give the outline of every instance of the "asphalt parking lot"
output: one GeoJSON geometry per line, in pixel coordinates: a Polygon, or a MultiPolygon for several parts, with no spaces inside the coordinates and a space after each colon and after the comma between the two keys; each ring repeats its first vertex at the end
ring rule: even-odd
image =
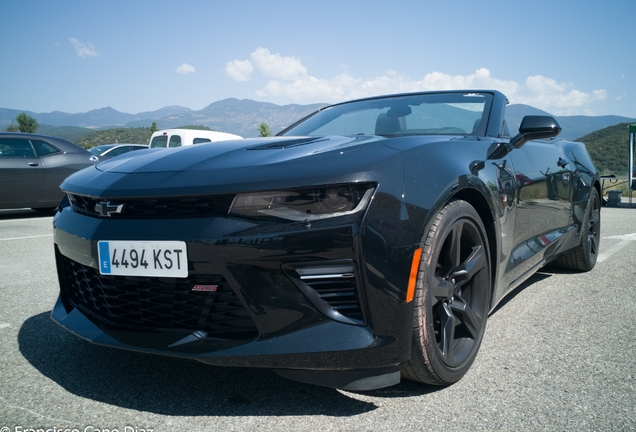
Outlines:
{"type": "Polygon", "coordinates": [[[194,362],[111,349],[89,344],[59,327],[49,317],[58,290],[53,253],[51,217],[28,211],[0,211],[0,428],[0,432],[36,430],[121,431],[285,431],[376,430],[516,431],[552,430],[565,431],[636,430],[636,209],[603,207],[601,253],[595,270],[585,274],[541,272],[507,297],[490,316],[482,348],[473,367],[463,379],[452,387],[440,388],[404,381],[396,386],[371,392],[355,393],[290,382],[267,370],[218,368],[194,362]]]}

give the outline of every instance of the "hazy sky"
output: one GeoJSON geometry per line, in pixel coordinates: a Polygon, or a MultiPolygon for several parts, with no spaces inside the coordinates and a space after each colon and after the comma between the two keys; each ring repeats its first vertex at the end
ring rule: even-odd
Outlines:
{"type": "Polygon", "coordinates": [[[4,2],[0,10],[0,107],[39,112],[61,111],[76,113],[109,106],[126,113],[150,111],[174,104],[197,110],[224,98],[250,99],[280,104],[334,102],[371,95],[425,90],[471,88],[500,89],[513,103],[524,103],[557,115],[618,115],[636,118],[636,0],[541,0],[349,1],[345,0],[283,1],[147,1],[137,0],[79,1],[23,0],[4,2]]]}

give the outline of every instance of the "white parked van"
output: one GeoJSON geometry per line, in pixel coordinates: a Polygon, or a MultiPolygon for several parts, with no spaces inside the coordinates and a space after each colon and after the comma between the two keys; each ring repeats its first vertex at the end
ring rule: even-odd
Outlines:
{"type": "Polygon", "coordinates": [[[237,135],[221,132],[205,130],[189,129],[168,129],[155,132],[152,135],[149,144],[149,148],[162,148],[177,147],[202,143],[227,140],[242,139],[242,137],[237,135]]]}

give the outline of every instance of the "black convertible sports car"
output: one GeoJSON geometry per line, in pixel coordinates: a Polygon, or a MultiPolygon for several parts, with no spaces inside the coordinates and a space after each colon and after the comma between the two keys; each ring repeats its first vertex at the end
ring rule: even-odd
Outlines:
{"type": "Polygon", "coordinates": [[[587,271],[593,268],[598,253],[600,222],[599,177],[583,144],[555,139],[561,128],[553,117],[525,116],[518,134],[510,138],[504,117],[507,98],[497,91],[445,91],[373,97],[322,108],[274,137],[221,142],[166,151],[143,150],[96,165],[71,176],[61,185],[67,196],[54,219],[55,251],[61,291],[51,317],[62,326],[93,343],[140,351],[194,359],[213,365],[273,368],[283,376],[300,381],[353,390],[367,390],[397,384],[401,377],[441,385],[457,382],[470,368],[482,340],[488,314],[503,297],[549,261],[572,270],[587,271]]]}

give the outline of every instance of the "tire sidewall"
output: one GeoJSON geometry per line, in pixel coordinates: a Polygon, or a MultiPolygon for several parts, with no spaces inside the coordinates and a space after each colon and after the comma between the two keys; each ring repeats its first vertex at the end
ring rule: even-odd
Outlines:
{"type": "Polygon", "coordinates": [[[427,235],[420,266],[420,277],[418,281],[418,287],[422,292],[418,299],[424,312],[419,325],[425,327],[421,333],[422,337],[421,344],[432,367],[441,380],[448,383],[456,382],[466,373],[472,364],[478,352],[485,330],[485,324],[490,304],[490,294],[492,289],[491,274],[491,263],[488,243],[485,229],[478,214],[471,205],[464,201],[459,200],[451,202],[440,211],[439,223],[431,229],[427,235]],[[435,281],[434,271],[425,271],[435,268],[444,241],[450,232],[453,225],[462,219],[467,219],[477,227],[483,244],[488,262],[488,285],[484,291],[486,296],[482,330],[471,353],[462,364],[457,367],[451,367],[444,362],[435,337],[434,326],[433,299],[429,292],[428,287],[432,286],[435,281]]]}
{"type": "MultiPolygon", "coordinates": [[[[590,270],[595,266],[598,256],[598,250],[595,255],[592,253],[591,246],[592,248],[591,242],[594,241],[589,238],[589,232],[592,228],[591,223],[591,219],[597,206],[599,212],[598,231],[597,236],[600,236],[600,198],[598,192],[595,188],[593,188],[589,202],[589,208],[587,212],[581,235],[581,244],[583,244],[585,248],[585,256],[587,268],[590,270]]],[[[600,245],[600,238],[595,240],[598,242],[597,246],[600,245]]]]}

